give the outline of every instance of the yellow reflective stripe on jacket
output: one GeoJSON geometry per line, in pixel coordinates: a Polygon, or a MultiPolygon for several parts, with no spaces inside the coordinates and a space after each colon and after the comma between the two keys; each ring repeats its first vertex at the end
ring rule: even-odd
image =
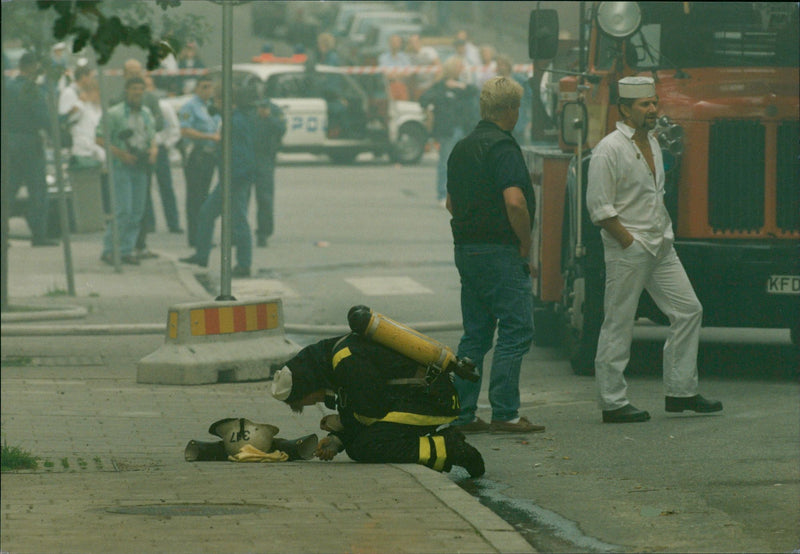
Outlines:
{"type": "Polygon", "coordinates": [[[336,369],[337,365],[344,359],[350,356],[351,352],[349,348],[345,347],[337,352],[333,357],[332,363],[333,369],[336,369]]]}
{"type": "Polygon", "coordinates": [[[381,418],[372,418],[358,414],[354,414],[355,418],[364,425],[370,425],[376,422],[388,422],[395,423],[418,426],[423,426],[440,425],[452,422],[456,419],[456,416],[440,416],[401,412],[390,412],[381,418]]]}

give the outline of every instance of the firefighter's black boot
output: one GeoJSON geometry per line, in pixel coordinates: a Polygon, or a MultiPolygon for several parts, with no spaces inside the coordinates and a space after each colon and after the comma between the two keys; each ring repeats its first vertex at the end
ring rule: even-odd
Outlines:
{"type": "Polygon", "coordinates": [[[445,445],[447,453],[447,465],[444,470],[447,471],[454,465],[464,467],[473,478],[482,476],[485,472],[485,465],[482,456],[478,450],[467,443],[463,434],[456,429],[449,427],[439,432],[445,439],[445,445]]]}
{"type": "Polygon", "coordinates": [[[292,440],[288,439],[274,438],[272,444],[273,449],[284,452],[289,456],[288,461],[292,461],[300,459],[304,460],[308,460],[312,458],[318,442],[318,438],[316,434],[311,434],[300,438],[292,440]]]}
{"type": "Polygon", "coordinates": [[[228,457],[224,445],[223,441],[206,442],[190,440],[185,449],[185,460],[190,462],[199,461],[227,461],[228,457]]]}

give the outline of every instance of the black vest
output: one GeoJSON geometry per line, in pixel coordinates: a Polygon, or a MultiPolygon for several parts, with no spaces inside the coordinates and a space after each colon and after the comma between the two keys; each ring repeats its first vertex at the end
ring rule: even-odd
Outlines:
{"type": "MultiPolygon", "coordinates": [[[[520,154],[520,163],[524,165],[524,160],[519,146],[509,133],[503,131],[493,123],[482,120],[471,133],[456,145],[448,161],[448,178],[447,187],[453,210],[451,226],[455,244],[478,244],[482,243],[519,245],[519,241],[508,220],[505,203],[502,192],[494,182],[494,168],[488,155],[492,148],[503,142],[511,144],[520,154]]],[[[522,190],[528,202],[531,220],[533,219],[533,193],[528,181],[522,190]]]]}

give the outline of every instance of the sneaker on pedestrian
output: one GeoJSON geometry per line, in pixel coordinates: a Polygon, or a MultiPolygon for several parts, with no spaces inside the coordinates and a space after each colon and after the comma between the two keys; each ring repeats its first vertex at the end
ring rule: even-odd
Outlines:
{"type": "Polygon", "coordinates": [[[153,252],[146,248],[142,249],[136,250],[136,255],[138,259],[142,260],[147,259],[154,259],[159,257],[158,253],[153,252]]]}
{"type": "Polygon", "coordinates": [[[263,248],[268,246],[268,241],[266,236],[262,235],[257,235],[256,239],[257,245],[257,247],[259,247],[263,248]]]}
{"type": "Polygon", "coordinates": [[[122,264],[131,265],[140,265],[140,261],[139,260],[136,256],[132,254],[128,254],[128,255],[121,256],[120,260],[122,264]]]}
{"type": "Polygon", "coordinates": [[[490,427],[492,432],[515,433],[528,433],[545,432],[545,426],[532,424],[526,417],[521,417],[516,420],[506,421],[500,421],[492,420],[490,427]]]}
{"type": "Polygon", "coordinates": [[[472,434],[486,432],[490,431],[490,424],[478,417],[477,417],[472,421],[465,424],[453,424],[452,427],[463,433],[468,434],[472,434]]]}
{"type": "Polygon", "coordinates": [[[111,253],[103,253],[101,256],[100,260],[108,265],[114,265],[113,257],[111,253]]]}
{"type": "Polygon", "coordinates": [[[184,230],[180,227],[173,227],[169,228],[169,233],[174,234],[183,234],[184,232],[184,230]]]}

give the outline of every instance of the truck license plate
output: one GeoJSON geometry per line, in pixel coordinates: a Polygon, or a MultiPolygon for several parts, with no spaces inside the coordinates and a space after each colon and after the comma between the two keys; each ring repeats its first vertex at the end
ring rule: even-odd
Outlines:
{"type": "Polygon", "coordinates": [[[773,275],[768,278],[767,287],[767,293],[772,294],[789,294],[796,295],[800,294],[800,276],[794,275],[773,275]]]}

